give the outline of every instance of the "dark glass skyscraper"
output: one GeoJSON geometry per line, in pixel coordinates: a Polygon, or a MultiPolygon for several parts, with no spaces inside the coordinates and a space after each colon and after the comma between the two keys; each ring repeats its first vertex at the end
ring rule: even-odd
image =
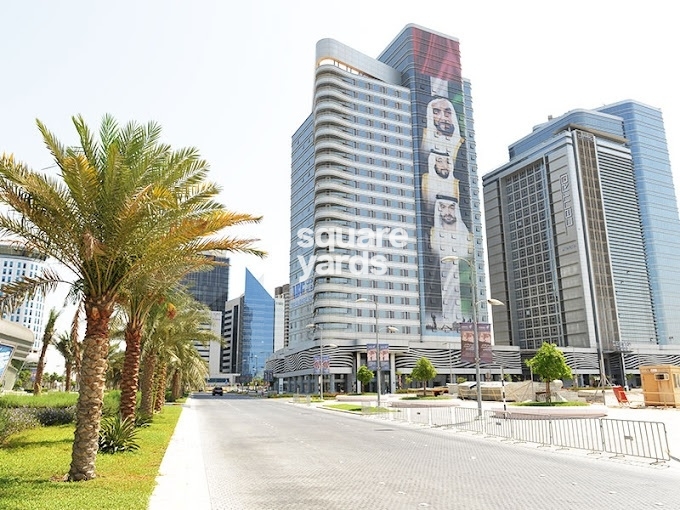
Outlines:
{"type": "MultiPolygon", "coordinates": [[[[184,278],[183,283],[195,299],[209,308],[212,312],[212,324],[206,324],[206,328],[212,329],[220,338],[225,338],[223,317],[228,298],[229,282],[229,259],[223,252],[211,252],[204,255],[210,259],[219,263],[209,271],[202,271],[191,273],[184,278]]],[[[206,345],[196,342],[194,346],[208,364],[210,372],[209,378],[215,382],[225,382],[226,374],[232,373],[230,365],[230,351],[216,342],[206,345]]]]}
{"type": "Polygon", "coordinates": [[[209,253],[205,255],[211,260],[218,262],[219,264],[209,271],[202,271],[189,274],[185,277],[184,282],[188,289],[197,301],[201,302],[211,310],[223,312],[228,299],[229,279],[229,258],[220,253],[209,253]]]}

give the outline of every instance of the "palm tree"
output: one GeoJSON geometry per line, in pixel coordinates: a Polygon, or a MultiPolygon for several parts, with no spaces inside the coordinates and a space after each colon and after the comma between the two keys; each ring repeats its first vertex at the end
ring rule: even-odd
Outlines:
{"type": "Polygon", "coordinates": [[[44,331],[41,350],[37,366],[33,389],[34,395],[40,395],[42,388],[42,384],[46,353],[49,346],[52,343],[55,331],[55,324],[60,314],[56,309],[52,308],[49,313],[49,316],[44,331]]]}
{"type": "MultiPolygon", "coordinates": [[[[168,367],[172,367],[182,364],[185,358],[193,357],[201,359],[194,347],[195,341],[205,344],[211,341],[221,340],[206,326],[210,324],[210,313],[206,307],[189,296],[180,294],[175,297],[179,307],[172,306],[169,314],[166,306],[160,305],[154,308],[147,329],[148,335],[144,342],[142,381],[141,383],[142,393],[141,412],[146,415],[151,415],[163,405],[164,401],[168,367]]],[[[194,359],[194,370],[198,371],[204,378],[208,373],[203,361],[203,371],[200,367],[201,363],[194,359]]]]}
{"type": "Polygon", "coordinates": [[[216,263],[211,259],[202,255],[197,259],[194,254],[186,251],[178,253],[175,259],[170,261],[162,268],[162,272],[147,275],[136,280],[122,296],[122,302],[128,317],[125,332],[126,351],[122,374],[120,412],[123,419],[134,419],[136,406],[136,396],[139,383],[139,372],[144,324],[153,307],[159,303],[163,303],[177,295],[170,288],[189,272],[193,272],[210,268],[216,263]]]}
{"type": "Polygon", "coordinates": [[[65,362],[65,391],[70,392],[73,373],[74,369],[78,378],[80,363],[80,352],[78,336],[79,334],[79,319],[81,308],[79,305],[72,320],[70,333],[64,332],[58,335],[55,345],[56,348],[64,358],[65,362]]]}
{"type": "MultiPolygon", "coordinates": [[[[236,224],[260,221],[257,217],[230,212],[214,200],[220,189],[207,181],[208,165],[193,148],[174,150],[159,142],[161,128],[153,122],[143,126],[132,122],[121,128],[111,116],[104,116],[97,140],[82,118],[72,118],[79,138],[79,148],[65,148],[39,120],[38,127],[60,173],[58,179],[32,171],[11,156],[0,156],[0,201],[10,206],[9,212],[0,212],[0,231],[20,238],[23,246],[54,258],[69,270],[83,298],[86,322],[83,344],[79,395],[71,463],[67,479],[73,481],[89,480],[96,476],[95,467],[109,344],[109,321],[121,296],[132,283],[148,274],[157,274],[181,253],[199,253],[206,250],[234,249],[259,255],[265,255],[253,247],[255,239],[237,239],[219,236],[221,229],[236,224]]],[[[47,270],[40,278],[29,278],[3,286],[0,306],[15,308],[17,303],[39,291],[46,292],[55,288],[63,278],[47,270]]]]}
{"type": "Polygon", "coordinates": [[[75,351],[72,338],[68,333],[62,332],[57,337],[55,344],[56,350],[63,356],[65,363],[65,391],[69,392],[71,388],[72,377],[75,360],[75,351]]]}
{"type": "Polygon", "coordinates": [[[169,369],[170,387],[172,399],[176,401],[188,391],[204,388],[206,379],[209,375],[209,371],[206,363],[192,342],[186,342],[176,346],[177,351],[169,364],[169,369]]]}
{"type": "Polygon", "coordinates": [[[106,389],[119,389],[121,384],[123,367],[125,352],[121,347],[119,342],[111,342],[109,349],[107,362],[106,383],[106,389]]]}

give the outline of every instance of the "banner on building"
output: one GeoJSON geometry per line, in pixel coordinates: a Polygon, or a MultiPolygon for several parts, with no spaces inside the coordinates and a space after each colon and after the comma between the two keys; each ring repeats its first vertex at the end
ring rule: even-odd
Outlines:
{"type": "MultiPolygon", "coordinates": [[[[369,369],[374,371],[377,370],[378,349],[376,348],[376,344],[367,344],[367,365],[369,369]]],[[[381,370],[389,370],[389,344],[379,344],[380,366],[381,370]]]]}

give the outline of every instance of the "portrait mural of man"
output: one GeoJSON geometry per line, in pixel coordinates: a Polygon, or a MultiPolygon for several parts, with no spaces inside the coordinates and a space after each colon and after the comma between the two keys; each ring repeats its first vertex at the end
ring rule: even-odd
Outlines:
{"type": "Polygon", "coordinates": [[[432,215],[437,195],[454,196],[459,196],[459,181],[453,176],[453,165],[451,156],[444,153],[430,152],[428,159],[428,171],[422,176],[421,185],[423,200],[427,211],[432,215]]]}
{"type": "Polygon", "coordinates": [[[440,271],[442,302],[442,309],[441,313],[442,323],[458,323],[464,321],[461,297],[461,267],[469,267],[469,263],[462,259],[469,259],[472,248],[472,237],[460,216],[458,205],[458,197],[437,195],[435,204],[434,221],[430,236],[430,247],[440,262],[440,271]],[[444,260],[446,256],[451,259],[444,260]]]}
{"type": "Polygon", "coordinates": [[[455,110],[451,101],[444,97],[436,97],[428,103],[426,114],[427,122],[427,127],[424,132],[423,137],[422,148],[426,151],[433,151],[448,154],[454,161],[457,155],[458,150],[463,140],[460,134],[460,128],[455,110]]]}
{"type": "Polygon", "coordinates": [[[460,67],[460,57],[458,41],[414,28],[414,41],[418,86],[416,96],[418,107],[417,126],[421,125],[417,169],[420,179],[417,210],[419,249],[424,261],[421,283],[423,331],[427,334],[450,334],[458,331],[458,324],[470,319],[470,267],[473,244],[472,227],[466,222],[471,221],[469,196],[461,197],[461,189],[468,195],[470,188],[464,134],[464,93],[460,67]],[[441,259],[455,255],[445,262],[441,259]],[[461,282],[464,288],[461,293],[461,282]]]}

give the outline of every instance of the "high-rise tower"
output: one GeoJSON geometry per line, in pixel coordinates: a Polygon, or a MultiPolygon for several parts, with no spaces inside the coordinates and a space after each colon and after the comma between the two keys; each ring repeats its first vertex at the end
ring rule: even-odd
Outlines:
{"type": "Polygon", "coordinates": [[[660,110],[632,101],[626,101],[592,110],[575,110],[534,128],[533,132],[509,147],[510,162],[483,177],[491,291],[509,305],[494,317],[497,344],[519,346],[526,358],[546,341],[560,346],[577,376],[606,375],[625,385],[624,372],[635,372],[641,364],[677,363],[680,349],[659,349],[658,344],[673,345],[679,320],[670,313],[669,304],[678,300],[680,284],[680,225],[660,110]]]}
{"type": "MultiPolygon", "coordinates": [[[[484,252],[470,85],[462,76],[458,40],[415,25],[407,25],[376,60],[329,38],[317,42],[313,110],[292,138],[290,313],[290,348],[298,354],[286,369],[281,357],[277,371],[308,392],[315,381],[312,363],[325,343],[335,346],[322,352],[331,356],[331,383],[348,389],[359,365],[366,359],[368,344],[385,344],[384,388],[394,389],[399,382],[395,372],[409,373],[418,357],[426,355],[436,364],[441,376],[473,373],[472,365],[460,359],[460,323],[473,321],[473,305],[478,307],[477,321],[487,322],[484,252]]],[[[510,349],[499,355],[506,356],[506,366],[519,369],[519,358],[510,349]]]]}

